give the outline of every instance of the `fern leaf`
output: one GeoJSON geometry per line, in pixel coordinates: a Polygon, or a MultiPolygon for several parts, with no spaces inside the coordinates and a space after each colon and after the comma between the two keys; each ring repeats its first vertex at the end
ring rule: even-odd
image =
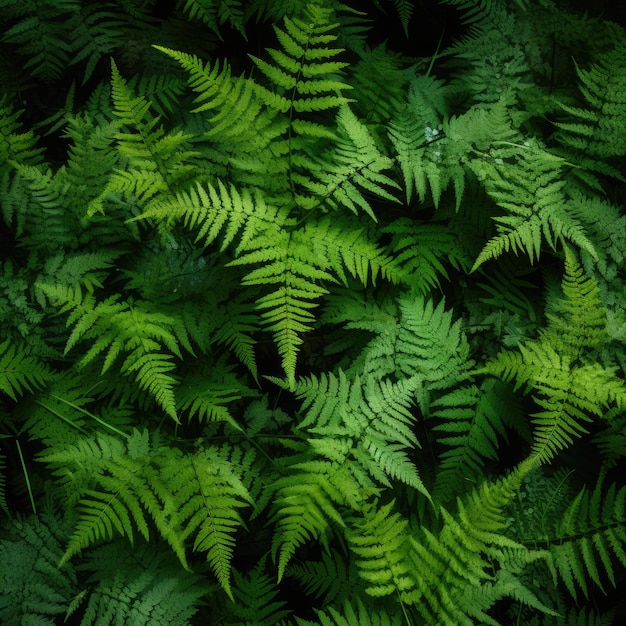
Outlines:
{"type": "Polygon", "coordinates": [[[311,170],[313,175],[311,179],[306,176],[299,176],[295,179],[316,195],[314,202],[320,202],[335,210],[344,207],[356,214],[359,208],[364,211],[375,221],[377,220],[370,204],[360,191],[359,187],[374,195],[392,202],[398,201],[387,188],[399,188],[396,182],[381,172],[392,167],[392,160],[380,153],[367,129],[347,106],[342,106],[337,116],[337,122],[340,133],[336,150],[328,156],[328,162],[312,163],[311,170]]]}
{"type": "Polygon", "coordinates": [[[290,611],[285,608],[285,602],[278,597],[279,591],[275,583],[264,570],[266,558],[263,558],[246,576],[240,574],[237,570],[233,570],[233,594],[235,601],[232,611],[234,617],[246,623],[261,623],[270,625],[278,622],[283,618],[289,615],[290,611]]]}
{"type": "Polygon", "coordinates": [[[90,591],[80,626],[97,623],[103,626],[113,626],[125,621],[130,621],[138,626],[169,626],[174,623],[183,626],[189,626],[194,615],[198,611],[201,597],[206,593],[199,576],[180,570],[177,563],[168,552],[144,545],[134,547],[132,551],[119,543],[111,543],[98,548],[89,555],[88,566],[93,573],[88,580],[90,591]]]}
{"type": "Polygon", "coordinates": [[[473,385],[455,389],[436,399],[431,405],[431,416],[442,421],[433,428],[438,434],[438,441],[448,448],[440,455],[439,468],[433,493],[435,500],[444,504],[456,494],[462,493],[468,484],[482,475],[486,460],[494,460],[498,457],[499,439],[506,439],[506,415],[517,408],[506,387],[491,380],[487,380],[479,387],[473,385]]]}
{"type": "Polygon", "coordinates": [[[0,600],[0,618],[3,624],[14,626],[25,623],[38,624],[52,624],[61,619],[79,588],[75,569],[70,565],[62,569],[57,568],[57,564],[63,552],[63,544],[67,530],[61,522],[48,512],[22,520],[13,520],[7,526],[0,543],[0,585],[3,591],[0,600]]]}
{"type": "Polygon", "coordinates": [[[395,592],[405,592],[413,587],[412,566],[408,558],[410,550],[409,535],[407,529],[408,524],[397,512],[393,512],[394,502],[378,507],[370,506],[363,511],[363,520],[357,520],[355,526],[347,534],[350,548],[356,555],[359,574],[367,583],[366,592],[370,595],[377,597],[386,596],[395,592]]]}
{"type": "Polygon", "coordinates": [[[331,463],[319,463],[315,466],[295,464],[292,466],[293,476],[278,479],[272,487],[276,492],[273,502],[274,508],[273,520],[275,527],[272,543],[272,558],[277,564],[279,581],[283,578],[287,565],[298,547],[310,540],[317,540],[327,546],[327,535],[330,529],[330,521],[341,527],[345,524],[335,505],[344,501],[344,497],[331,477],[335,469],[331,463]]]}
{"type": "Polygon", "coordinates": [[[616,560],[622,568],[626,566],[626,537],[625,516],[626,488],[619,489],[613,484],[606,490],[599,481],[592,492],[584,487],[573,500],[563,515],[555,534],[547,541],[555,570],[573,597],[577,597],[578,586],[587,598],[589,594],[588,580],[602,589],[605,575],[612,586],[616,586],[615,565],[616,560]]]}
{"type": "Polygon", "coordinates": [[[341,49],[328,47],[338,38],[332,32],[337,25],[330,22],[333,13],[326,8],[309,3],[305,10],[305,18],[284,18],[284,30],[274,27],[284,50],[269,50],[274,64],[253,56],[253,60],[257,66],[278,89],[274,92],[257,85],[258,96],[271,108],[277,109],[283,113],[292,110],[297,113],[316,112],[338,107],[349,102],[349,99],[337,94],[349,86],[333,78],[347,63],[331,60],[343,51],[341,49]]]}
{"type": "Polygon", "coordinates": [[[30,355],[23,345],[13,345],[11,341],[8,339],[0,343],[0,392],[5,393],[15,401],[26,391],[32,392],[37,388],[43,387],[50,377],[50,372],[46,366],[38,361],[34,356],[30,355]]]}
{"type": "MultiPolygon", "coordinates": [[[[362,600],[358,600],[355,602],[346,601],[341,610],[331,607],[323,611],[316,611],[319,619],[318,626],[400,626],[404,623],[402,615],[398,612],[390,615],[389,610],[383,610],[375,611],[365,606],[362,600]]],[[[307,626],[311,623],[298,619],[299,626],[307,626]]]]}
{"type": "Polygon", "coordinates": [[[626,151],[626,143],[622,130],[626,122],[625,103],[623,91],[626,80],[626,47],[621,39],[617,37],[613,49],[599,55],[596,63],[592,64],[588,70],[583,70],[577,66],[576,71],[580,82],[579,89],[586,102],[586,107],[577,107],[561,104],[562,109],[571,115],[575,121],[556,124],[562,130],[556,135],[563,144],[597,158],[602,159],[624,155],[626,151]]]}
{"type": "Polygon", "coordinates": [[[250,495],[238,476],[238,472],[228,458],[228,449],[209,448],[193,455],[184,455],[175,450],[168,454],[161,474],[170,493],[175,494],[174,510],[170,511],[176,524],[182,528],[181,539],[193,538],[194,551],[206,552],[206,558],[224,591],[233,599],[230,577],[232,555],[235,542],[234,535],[243,522],[237,510],[251,503],[250,495]]]}
{"type": "Polygon", "coordinates": [[[518,161],[503,168],[496,166],[491,169],[486,185],[489,194],[499,206],[508,210],[509,215],[496,218],[499,234],[487,243],[476,260],[472,269],[476,269],[487,260],[499,257],[504,251],[525,252],[532,262],[539,259],[544,239],[554,250],[557,241],[570,241],[597,259],[597,254],[582,225],[568,206],[563,190],[566,182],[560,173],[561,160],[546,152],[531,150],[522,153],[518,161]]]}

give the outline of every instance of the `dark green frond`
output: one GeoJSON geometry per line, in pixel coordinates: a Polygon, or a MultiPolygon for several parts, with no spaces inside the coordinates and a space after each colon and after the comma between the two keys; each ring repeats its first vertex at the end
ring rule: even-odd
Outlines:
{"type": "Polygon", "coordinates": [[[199,576],[187,572],[181,573],[177,562],[167,551],[150,549],[147,545],[138,546],[131,551],[119,543],[112,543],[100,547],[93,551],[82,569],[90,571],[91,575],[88,579],[88,595],[81,625],[98,624],[104,626],[114,626],[124,622],[139,626],[169,626],[173,624],[188,626],[198,610],[200,601],[207,591],[199,576]]]}
{"type": "Polygon", "coordinates": [[[51,373],[49,369],[36,358],[31,355],[25,345],[21,344],[16,345],[8,339],[0,343],[0,393],[9,395],[14,401],[26,391],[31,392],[37,388],[41,388],[50,377],[51,373]]]}
{"type": "Polygon", "coordinates": [[[0,587],[3,591],[0,595],[0,620],[8,626],[20,626],[27,623],[47,625],[56,623],[66,615],[72,598],[78,591],[78,576],[71,565],[59,570],[57,564],[63,553],[63,544],[66,540],[66,530],[60,521],[47,512],[21,521],[15,520],[8,525],[8,530],[0,540],[0,587]]]}

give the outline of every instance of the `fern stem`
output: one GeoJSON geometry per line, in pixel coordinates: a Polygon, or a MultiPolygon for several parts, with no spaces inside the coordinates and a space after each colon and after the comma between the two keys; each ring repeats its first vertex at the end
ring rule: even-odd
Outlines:
{"type": "Polygon", "coordinates": [[[21,465],[24,476],[33,514],[37,516],[37,511],[35,502],[30,481],[28,472],[22,452],[20,444],[18,439],[16,439],[16,444],[21,465]]]}
{"type": "Polygon", "coordinates": [[[52,397],[57,400],[66,404],[78,411],[84,415],[88,416],[101,425],[109,429],[115,433],[129,440],[129,435],[112,425],[77,405],[60,397],[53,395],[52,397]]]}

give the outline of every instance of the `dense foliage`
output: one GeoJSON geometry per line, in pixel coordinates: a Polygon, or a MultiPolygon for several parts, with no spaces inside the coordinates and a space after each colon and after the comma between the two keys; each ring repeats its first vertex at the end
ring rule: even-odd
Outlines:
{"type": "Polygon", "coordinates": [[[577,13],[569,1],[471,0],[353,2],[281,0],[110,0],[0,0],[0,18],[5,27],[0,46],[0,199],[2,210],[0,296],[0,618],[1,624],[378,626],[405,625],[606,625],[618,622],[626,571],[626,355],[626,214],[626,32],[616,21],[577,13]],[[420,19],[441,30],[417,42],[420,19]]]}

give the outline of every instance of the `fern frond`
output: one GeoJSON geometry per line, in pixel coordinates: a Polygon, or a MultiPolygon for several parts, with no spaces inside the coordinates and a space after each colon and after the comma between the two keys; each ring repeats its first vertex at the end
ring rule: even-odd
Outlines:
{"type": "Polygon", "coordinates": [[[576,107],[561,103],[561,108],[572,116],[575,121],[556,123],[560,131],[557,136],[561,143],[587,155],[601,159],[623,156],[626,152],[626,141],[623,131],[626,120],[626,99],[623,94],[626,83],[626,47],[622,37],[616,39],[614,48],[598,56],[596,63],[592,64],[588,70],[583,70],[576,66],[576,71],[580,82],[579,89],[586,103],[586,107],[576,107]]]}
{"type": "Polygon", "coordinates": [[[0,393],[6,394],[15,401],[27,391],[32,393],[36,388],[41,388],[50,378],[51,372],[46,365],[30,354],[23,344],[16,345],[8,339],[0,343],[0,393]]]}
{"type": "Polygon", "coordinates": [[[272,558],[277,564],[279,581],[283,578],[287,566],[297,549],[309,540],[316,540],[326,547],[332,523],[340,527],[345,525],[336,504],[344,502],[345,495],[341,492],[336,464],[320,461],[316,463],[295,463],[290,468],[292,476],[280,478],[271,486],[276,493],[273,499],[273,511],[274,532],[272,542],[272,558]]]}
{"type": "Polygon", "coordinates": [[[345,555],[335,550],[331,550],[330,553],[322,553],[320,561],[309,559],[303,562],[290,564],[286,572],[286,576],[295,578],[309,594],[322,599],[324,606],[329,605],[343,601],[348,600],[358,594],[362,585],[358,578],[357,571],[352,561],[346,561],[345,555]]]}
{"type": "Polygon", "coordinates": [[[221,421],[226,422],[237,430],[242,430],[242,426],[237,421],[227,405],[245,397],[253,397],[258,394],[241,383],[228,366],[221,361],[212,366],[208,372],[195,372],[182,379],[177,391],[177,399],[181,411],[186,411],[190,419],[195,418],[201,421],[221,421]]]}
{"type": "Polygon", "coordinates": [[[626,487],[618,488],[614,483],[605,489],[599,481],[592,491],[584,487],[573,500],[563,515],[555,533],[548,538],[546,542],[552,558],[552,564],[558,576],[562,580],[573,597],[577,598],[577,588],[580,588],[585,596],[589,597],[588,582],[592,582],[603,590],[603,582],[607,579],[612,586],[616,587],[615,561],[623,568],[626,567],[626,487]]]}
{"type": "Polygon", "coordinates": [[[266,567],[265,558],[264,558],[245,576],[233,569],[233,595],[235,602],[232,606],[232,614],[234,619],[238,619],[243,623],[260,623],[269,626],[288,616],[290,612],[286,607],[286,603],[278,597],[279,591],[275,583],[265,571],[266,567]]]}
{"type": "Polygon", "coordinates": [[[40,282],[37,287],[63,312],[71,310],[67,325],[75,325],[64,348],[66,354],[81,340],[93,340],[92,344],[79,363],[84,367],[105,352],[101,371],[106,372],[122,354],[126,354],[119,371],[125,375],[133,375],[140,387],[151,395],[170,417],[178,421],[174,391],[177,381],[172,373],[176,368],[172,355],[182,358],[179,345],[183,345],[189,352],[193,353],[186,330],[180,319],[152,310],[141,302],[119,302],[119,295],[112,296],[96,304],[94,296],[88,295],[82,298],[79,289],[58,285],[51,285],[40,282]]]}
{"type": "MultiPolygon", "coordinates": [[[[8,101],[7,97],[3,96],[0,100],[0,170],[3,174],[15,164],[33,166],[41,162],[42,149],[36,147],[37,138],[31,129],[20,133],[21,125],[18,120],[23,111],[15,111],[8,101]]],[[[11,215],[3,205],[3,214],[7,223],[11,223],[11,215]]],[[[0,191],[3,195],[7,193],[6,184],[3,180],[0,191]]]]}
{"type": "Polygon", "coordinates": [[[276,34],[284,50],[268,50],[274,64],[253,56],[253,60],[259,69],[276,87],[276,91],[271,91],[265,87],[257,86],[257,92],[266,105],[285,113],[292,110],[297,114],[324,111],[349,103],[349,99],[340,95],[341,91],[351,89],[348,85],[337,79],[337,73],[348,64],[333,59],[343,51],[341,49],[328,47],[338,39],[332,31],[336,29],[337,24],[330,21],[333,17],[332,10],[312,3],[306,5],[304,18],[284,18],[284,30],[275,27],[276,34]]]}
{"type": "Polygon", "coordinates": [[[521,481],[534,466],[532,462],[524,461],[508,477],[492,483],[485,482],[468,495],[466,499],[458,502],[458,513],[454,516],[441,508],[443,526],[437,535],[425,528],[419,535],[410,539],[412,546],[411,554],[415,579],[414,588],[407,589],[405,599],[413,604],[425,623],[462,624],[469,626],[475,623],[498,624],[487,612],[499,599],[510,596],[546,612],[550,612],[520,580],[512,577],[519,568],[517,561],[523,566],[538,559],[547,559],[547,553],[539,551],[532,552],[502,534],[506,526],[505,508],[519,488],[521,481]]]}
{"type": "Polygon", "coordinates": [[[400,626],[405,622],[401,613],[397,612],[391,614],[387,609],[375,611],[367,606],[358,598],[356,602],[346,601],[342,606],[341,610],[331,607],[323,611],[317,610],[318,622],[308,622],[298,619],[298,626],[400,626]]]}
{"type": "Polygon", "coordinates": [[[565,272],[561,286],[564,298],[552,304],[546,315],[549,322],[544,335],[550,339],[560,352],[575,360],[600,350],[607,338],[606,329],[606,312],[603,308],[598,283],[592,278],[585,275],[572,250],[565,247],[565,272]]]}
{"type": "Polygon", "coordinates": [[[383,228],[382,232],[391,234],[393,239],[389,247],[400,270],[399,275],[401,281],[411,285],[412,289],[419,293],[427,294],[434,287],[440,287],[440,276],[447,280],[448,276],[446,268],[447,263],[455,269],[468,268],[469,260],[459,244],[458,238],[448,227],[438,224],[425,224],[417,223],[407,218],[399,218],[383,228]]]}
{"type": "MultiPolygon", "coordinates": [[[[217,34],[220,35],[220,27],[226,24],[234,28],[242,33],[244,32],[244,10],[240,0],[184,0],[183,10],[190,18],[200,21],[207,26],[217,34]]],[[[179,0],[178,4],[182,6],[183,0],[179,0]]]]}
{"type": "Polygon", "coordinates": [[[200,605],[200,599],[207,591],[199,576],[181,570],[177,563],[166,550],[147,544],[134,547],[131,552],[128,547],[116,542],[99,547],[90,554],[84,567],[92,572],[87,581],[90,587],[81,626],[98,623],[104,626],[114,626],[120,623],[130,622],[137,626],[169,626],[173,624],[189,626],[200,605]]]}
{"type": "Polygon", "coordinates": [[[91,203],[88,213],[90,215],[102,210],[104,200],[109,194],[119,193],[135,197],[142,207],[148,208],[151,202],[158,202],[161,196],[172,197],[179,188],[185,187],[193,175],[194,167],[190,162],[196,154],[190,148],[190,136],[180,131],[166,134],[160,123],[160,117],[153,117],[150,111],[151,104],[144,96],[136,96],[128,84],[121,76],[114,62],[112,62],[111,91],[114,103],[114,114],[118,118],[119,129],[115,136],[119,153],[128,163],[126,170],[121,170],[113,174],[103,192],[91,203]]]}
{"type": "Polygon", "coordinates": [[[299,428],[307,428],[314,437],[308,440],[317,455],[328,458],[331,462],[343,464],[351,457],[356,463],[359,472],[370,476],[374,483],[390,486],[390,480],[399,480],[430,498],[429,494],[405,450],[418,444],[411,427],[414,418],[410,410],[414,391],[420,378],[404,379],[396,383],[376,380],[373,376],[356,377],[350,381],[340,369],[339,376],[328,374],[319,379],[313,377],[298,382],[295,393],[304,399],[302,408],[307,413],[299,428]]]}
{"type": "MultiPolygon", "coordinates": [[[[169,493],[174,495],[173,508],[165,511],[180,528],[180,537],[182,541],[193,539],[193,549],[197,552],[206,552],[206,558],[224,591],[233,599],[230,577],[232,557],[236,531],[244,524],[238,510],[252,503],[249,493],[239,476],[242,470],[236,467],[237,460],[230,461],[229,447],[207,448],[195,454],[183,454],[176,450],[168,450],[161,474],[169,493]]],[[[252,459],[238,459],[243,467],[249,465],[252,459]]]]}
{"type": "Polygon", "coordinates": [[[185,552],[186,542],[192,538],[194,551],[204,552],[224,591],[231,597],[230,571],[235,532],[243,523],[237,510],[250,503],[250,496],[240,477],[252,460],[251,453],[246,457],[234,453],[231,463],[229,448],[208,448],[193,454],[184,454],[176,449],[160,447],[150,440],[149,432],[135,430],[124,443],[114,437],[100,436],[93,440],[84,439],[62,451],[46,453],[41,459],[56,468],[54,472],[68,488],[78,492],[72,497],[79,500],[79,516],[61,563],[66,562],[81,551],[95,543],[120,535],[133,542],[137,533],[148,541],[152,522],[170,546],[184,568],[189,569],[185,552]]]}
{"type": "Polygon", "coordinates": [[[19,53],[27,58],[25,65],[35,77],[46,80],[58,79],[70,63],[73,50],[71,31],[65,26],[73,17],[80,5],[76,0],[62,0],[58,2],[28,0],[14,8],[16,23],[6,30],[3,35],[4,41],[17,45],[19,53]]]}
{"type": "Polygon", "coordinates": [[[486,364],[482,371],[496,375],[507,381],[515,381],[516,388],[533,388],[539,393],[533,398],[542,410],[532,415],[535,426],[533,453],[543,461],[548,461],[560,450],[569,447],[575,439],[588,432],[584,424],[593,422],[593,416],[603,417],[605,408],[614,403],[621,408],[626,402],[626,389],[613,372],[605,369],[598,363],[574,366],[568,356],[559,354],[549,343],[529,341],[519,346],[518,351],[504,351],[486,364]]]}
{"type": "Polygon", "coordinates": [[[314,194],[313,200],[302,202],[308,210],[320,202],[335,211],[340,207],[344,207],[356,214],[359,209],[364,210],[374,221],[378,221],[370,204],[359,189],[391,202],[398,202],[389,189],[399,189],[396,182],[381,172],[393,166],[391,159],[381,154],[365,125],[361,123],[347,106],[342,106],[337,116],[337,122],[340,132],[335,150],[329,154],[326,162],[319,160],[310,164],[311,178],[302,175],[294,176],[294,180],[302,185],[314,194]]]}
{"type": "MultiPolygon", "coordinates": [[[[407,66],[407,62],[400,54],[390,51],[384,42],[372,49],[364,48],[358,51],[360,57],[358,63],[350,69],[351,73],[350,83],[353,88],[351,95],[355,101],[351,106],[368,126],[372,132],[383,129],[401,108],[401,102],[405,99],[408,86],[412,80],[421,80],[423,76],[415,77],[415,66],[407,66]]],[[[419,116],[423,112],[415,110],[414,115],[419,116]]]]}
{"type": "Polygon", "coordinates": [[[101,6],[91,6],[80,3],[66,27],[72,34],[72,51],[75,53],[69,64],[73,65],[85,61],[85,66],[82,84],[85,84],[93,74],[100,60],[105,57],[110,56],[113,51],[121,45],[124,40],[124,27],[128,26],[121,13],[108,10],[101,6]]]}
{"type": "Polygon", "coordinates": [[[506,440],[507,417],[518,408],[507,387],[488,379],[479,388],[475,385],[460,387],[449,392],[433,401],[431,405],[431,414],[433,418],[442,420],[432,429],[438,433],[438,442],[446,446],[446,450],[441,454],[433,495],[436,501],[445,504],[456,494],[463,493],[472,482],[483,474],[486,460],[496,460],[501,438],[506,440]]]}
{"type": "Polygon", "coordinates": [[[72,598],[77,592],[78,587],[76,570],[70,565],[62,569],[57,568],[57,564],[63,553],[66,529],[54,516],[47,512],[21,521],[14,520],[7,527],[7,531],[0,540],[0,586],[3,591],[0,597],[0,618],[3,624],[14,626],[25,623],[38,624],[53,624],[66,614],[72,598]]]}
{"type": "Polygon", "coordinates": [[[377,597],[387,596],[395,592],[405,593],[414,586],[412,567],[409,557],[411,546],[409,540],[408,523],[394,509],[394,501],[379,507],[370,505],[363,510],[363,519],[355,521],[354,527],[346,532],[351,551],[356,555],[359,574],[367,584],[366,592],[370,595],[377,597]]]}
{"type": "Polygon", "coordinates": [[[597,254],[581,223],[568,205],[563,189],[567,182],[561,173],[562,160],[542,150],[529,149],[521,152],[515,163],[507,163],[505,167],[497,163],[488,170],[486,185],[487,191],[499,206],[507,210],[509,214],[495,219],[499,233],[486,244],[476,260],[472,269],[476,269],[486,261],[498,257],[505,252],[525,252],[532,262],[539,259],[544,239],[552,249],[556,249],[556,243],[569,241],[596,258],[597,254]]]}

